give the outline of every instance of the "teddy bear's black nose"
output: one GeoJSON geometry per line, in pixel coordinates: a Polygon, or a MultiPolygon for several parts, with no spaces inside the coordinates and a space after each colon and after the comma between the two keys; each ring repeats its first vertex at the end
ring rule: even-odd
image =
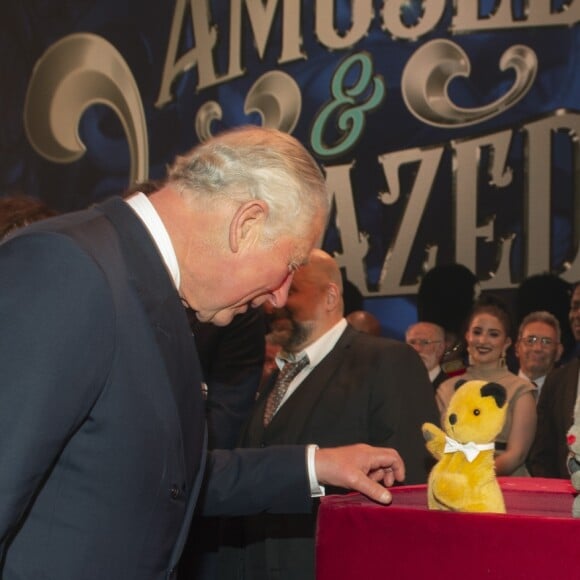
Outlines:
{"type": "Polygon", "coordinates": [[[454,426],[457,421],[457,417],[455,413],[453,413],[449,415],[449,423],[454,426]]]}

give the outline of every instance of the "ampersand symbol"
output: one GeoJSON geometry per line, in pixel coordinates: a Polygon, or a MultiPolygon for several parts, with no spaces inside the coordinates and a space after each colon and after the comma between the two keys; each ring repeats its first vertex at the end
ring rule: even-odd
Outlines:
{"type": "Polygon", "coordinates": [[[317,154],[325,157],[334,156],[345,152],[356,144],[364,129],[366,121],[366,113],[375,110],[384,98],[385,90],[383,79],[377,75],[373,76],[373,66],[370,54],[363,52],[349,57],[342,62],[334,74],[331,85],[333,99],[325,105],[316,119],[312,129],[311,138],[312,147],[317,154]],[[335,145],[328,146],[324,143],[323,134],[334,116],[336,120],[336,127],[342,132],[342,136],[335,145]],[[356,72],[358,67],[358,77],[354,83],[349,84],[349,80],[356,72]],[[366,98],[360,105],[356,102],[362,98],[366,98]]]}

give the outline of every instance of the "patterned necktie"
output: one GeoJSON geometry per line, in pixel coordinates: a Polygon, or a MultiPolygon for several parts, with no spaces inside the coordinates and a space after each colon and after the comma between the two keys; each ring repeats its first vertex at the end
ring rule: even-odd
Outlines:
{"type": "Polygon", "coordinates": [[[268,397],[264,414],[264,426],[268,426],[278,408],[292,381],[302,369],[306,367],[309,361],[307,355],[296,361],[286,363],[279,373],[274,386],[268,397]]]}

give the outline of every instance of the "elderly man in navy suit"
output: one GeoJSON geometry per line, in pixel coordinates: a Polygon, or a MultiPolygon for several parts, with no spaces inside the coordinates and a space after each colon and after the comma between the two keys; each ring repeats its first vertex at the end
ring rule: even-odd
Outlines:
{"type": "Polygon", "coordinates": [[[280,307],[285,301],[295,271],[322,235],[330,205],[321,172],[307,152],[293,137],[274,130],[250,127],[223,133],[175,161],[162,188],[148,196],[137,194],[128,199],[114,198],[88,210],[51,219],[26,227],[0,245],[0,368],[0,576],[5,580],[157,580],[173,578],[195,506],[208,515],[309,511],[312,499],[326,483],[354,488],[386,503],[391,496],[385,487],[404,477],[404,465],[396,451],[361,445],[321,449],[312,444],[260,450],[206,452],[202,376],[184,306],[194,309],[199,320],[227,325],[236,314],[269,301],[280,307]]]}

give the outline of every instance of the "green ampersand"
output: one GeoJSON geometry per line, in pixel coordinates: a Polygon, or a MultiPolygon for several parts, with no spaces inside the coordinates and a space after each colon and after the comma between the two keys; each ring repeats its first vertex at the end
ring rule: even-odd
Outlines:
{"type": "Polygon", "coordinates": [[[378,75],[372,76],[373,68],[371,56],[367,53],[359,53],[349,57],[343,61],[334,74],[331,85],[331,89],[333,97],[323,108],[315,120],[311,134],[311,142],[313,150],[320,156],[327,157],[342,154],[354,145],[360,137],[365,125],[365,114],[377,108],[385,94],[384,80],[378,75]],[[327,146],[323,141],[324,130],[332,117],[336,117],[336,126],[344,135],[334,146],[327,146]],[[346,80],[348,74],[358,66],[358,79],[349,87],[346,80]],[[357,99],[365,95],[369,95],[363,103],[357,105],[357,99]]]}

